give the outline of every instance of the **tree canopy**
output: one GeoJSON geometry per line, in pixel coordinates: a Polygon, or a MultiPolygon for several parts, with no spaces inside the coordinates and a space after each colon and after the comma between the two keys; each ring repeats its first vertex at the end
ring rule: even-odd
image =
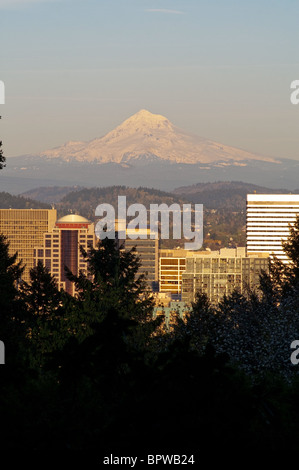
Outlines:
{"type": "Polygon", "coordinates": [[[153,320],[153,301],[145,286],[144,277],[138,275],[139,259],[133,249],[129,252],[118,249],[113,240],[103,239],[96,248],[82,252],[89,265],[88,272],[67,273],[70,280],[76,284],[77,294],[73,297],[58,288],[55,279],[43,265],[39,264],[30,271],[31,281],[25,284],[21,280],[23,267],[15,254],[9,254],[9,242],[0,235],[0,339],[5,342],[8,363],[0,369],[0,414],[4,435],[0,447],[6,450],[83,450],[88,457],[94,451],[97,457],[123,448],[135,452],[147,450],[150,442],[154,452],[207,451],[234,449],[298,450],[299,412],[297,405],[299,385],[297,368],[290,361],[290,342],[299,337],[298,278],[299,223],[297,219],[284,246],[292,262],[287,266],[273,259],[269,274],[263,273],[259,290],[242,295],[236,291],[217,305],[211,305],[205,295],[199,293],[189,312],[171,332],[159,329],[160,320],[153,320]]]}
{"type": "Polygon", "coordinates": [[[2,141],[0,141],[0,170],[4,168],[6,166],[5,161],[6,163],[6,159],[3,153],[2,145],[2,141]]]}

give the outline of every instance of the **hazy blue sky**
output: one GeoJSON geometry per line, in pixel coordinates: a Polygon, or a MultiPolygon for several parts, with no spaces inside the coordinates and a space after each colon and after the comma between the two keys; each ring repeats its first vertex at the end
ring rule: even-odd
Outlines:
{"type": "Polygon", "coordinates": [[[0,78],[6,85],[6,104],[0,106],[2,117],[0,132],[7,156],[11,156],[37,152],[60,145],[70,140],[89,140],[103,135],[142,108],[167,116],[175,125],[204,137],[259,153],[281,157],[299,159],[299,105],[295,106],[290,103],[290,83],[299,77],[299,0],[209,0],[0,0],[0,78]]]}

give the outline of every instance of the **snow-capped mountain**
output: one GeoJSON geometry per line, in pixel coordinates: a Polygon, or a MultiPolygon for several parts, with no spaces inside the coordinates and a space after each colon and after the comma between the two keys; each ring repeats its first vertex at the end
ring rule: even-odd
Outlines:
{"type": "Polygon", "coordinates": [[[151,160],[155,157],[167,161],[189,164],[199,163],[226,162],[230,161],[240,162],[246,160],[259,160],[273,162],[272,158],[254,154],[240,149],[217,143],[186,132],[175,126],[164,116],[152,113],[143,109],[136,113],[103,137],[94,139],[88,142],[69,142],[59,147],[42,152],[39,156],[50,158],[60,158],[66,161],[84,161],[89,162],[96,161],[100,163],[126,163],[143,160],[151,160]]]}
{"type": "Polygon", "coordinates": [[[283,187],[293,190],[298,188],[299,174],[299,160],[277,159],[252,153],[241,149],[217,143],[184,131],[172,124],[166,117],[141,110],[126,120],[113,130],[102,137],[86,142],[69,142],[59,147],[45,151],[37,155],[24,155],[8,159],[5,171],[0,173],[0,190],[12,193],[18,193],[41,186],[71,186],[75,185],[87,187],[95,186],[124,185],[134,187],[145,186],[168,191],[178,187],[202,182],[229,181],[240,181],[257,184],[271,188],[283,187]]]}

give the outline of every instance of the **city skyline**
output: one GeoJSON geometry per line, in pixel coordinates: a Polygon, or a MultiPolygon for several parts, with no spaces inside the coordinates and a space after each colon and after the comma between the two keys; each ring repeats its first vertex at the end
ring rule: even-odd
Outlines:
{"type": "Polygon", "coordinates": [[[15,457],[40,460],[39,451],[60,463],[65,456],[81,463],[139,465],[162,463],[201,465],[204,454],[237,455],[235,449],[251,454],[255,450],[297,450],[299,437],[298,378],[299,350],[299,75],[297,54],[299,2],[294,0],[213,0],[0,0],[0,360],[1,370],[0,413],[3,436],[0,447],[15,457]]]}
{"type": "Polygon", "coordinates": [[[290,0],[283,4],[277,1],[246,2],[217,1],[212,4],[190,0],[185,2],[173,1],[91,1],[74,0],[40,1],[2,1],[0,2],[1,18],[1,79],[6,85],[6,102],[1,107],[1,135],[7,157],[40,152],[72,140],[86,141],[101,137],[129,116],[144,108],[154,113],[165,115],[183,129],[216,141],[273,157],[297,159],[299,107],[290,102],[291,82],[297,79],[296,47],[298,32],[296,21],[298,4],[290,0]]]}

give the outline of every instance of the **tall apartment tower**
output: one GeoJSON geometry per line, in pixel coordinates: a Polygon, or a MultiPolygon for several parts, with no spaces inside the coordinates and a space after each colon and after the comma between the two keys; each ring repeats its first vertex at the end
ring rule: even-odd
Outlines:
{"type": "Polygon", "coordinates": [[[136,249],[136,253],[140,260],[141,265],[139,269],[139,274],[144,274],[146,278],[146,282],[148,287],[153,291],[158,290],[159,268],[159,240],[156,238],[151,238],[152,233],[150,229],[139,229],[140,238],[134,239],[130,238],[131,232],[134,233],[135,232],[128,229],[126,231],[127,236],[124,245],[125,250],[129,250],[134,247],[136,249]]]}
{"type": "Polygon", "coordinates": [[[44,233],[49,232],[54,227],[57,217],[57,213],[55,209],[0,209],[0,233],[5,235],[8,239],[9,243],[9,253],[12,255],[18,252],[18,261],[22,260],[25,265],[25,269],[22,277],[24,281],[29,281],[30,277],[29,274],[30,270],[34,265],[34,246],[42,244],[44,237],[44,233]]]}
{"type": "Polygon", "coordinates": [[[151,290],[156,291],[158,290],[159,276],[159,240],[157,234],[149,228],[138,228],[137,232],[133,229],[127,228],[125,219],[117,219],[115,222],[115,231],[118,244],[120,248],[128,251],[135,247],[136,253],[140,261],[140,266],[138,274],[146,275],[145,276],[147,287],[151,290]]]}
{"type": "Polygon", "coordinates": [[[182,281],[182,274],[185,270],[186,266],[186,258],[189,251],[182,249],[159,249],[159,291],[163,293],[167,293],[171,294],[175,298],[180,297],[181,293],[182,281]]]}
{"type": "Polygon", "coordinates": [[[247,194],[247,254],[268,252],[270,257],[274,255],[287,264],[288,259],[282,248],[282,240],[286,240],[289,235],[289,224],[293,224],[296,218],[296,214],[299,214],[299,195],[283,194],[247,194]]]}
{"type": "Polygon", "coordinates": [[[95,247],[96,243],[94,224],[90,222],[85,218],[75,214],[71,214],[60,218],[52,229],[43,235],[43,241],[40,246],[36,246],[34,250],[34,258],[35,266],[39,260],[49,269],[52,275],[56,278],[59,288],[63,289],[71,295],[75,295],[75,286],[67,277],[65,271],[65,265],[69,268],[73,274],[77,275],[81,269],[86,275],[87,271],[87,264],[82,255],[80,248],[82,246],[87,252],[89,247],[95,247]]]}

